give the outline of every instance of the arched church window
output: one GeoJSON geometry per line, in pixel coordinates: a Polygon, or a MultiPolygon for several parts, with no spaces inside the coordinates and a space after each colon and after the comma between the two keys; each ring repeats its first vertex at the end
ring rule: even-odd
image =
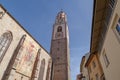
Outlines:
{"type": "Polygon", "coordinates": [[[26,36],[25,34],[21,37],[17,50],[18,52],[17,57],[18,59],[20,55],[23,50],[23,46],[22,46],[25,40],[26,36]]]}
{"type": "Polygon", "coordinates": [[[32,76],[30,80],[35,80],[35,78],[37,78],[39,74],[38,73],[38,69],[40,58],[41,49],[39,49],[37,53],[36,59],[34,65],[34,67],[32,72],[32,76]]]}
{"type": "Polygon", "coordinates": [[[57,32],[62,32],[62,27],[60,25],[57,30],[57,32]]]}
{"type": "Polygon", "coordinates": [[[3,34],[0,38],[0,62],[1,62],[5,54],[5,53],[7,50],[13,38],[12,33],[10,31],[3,33],[3,34]]]}
{"type": "Polygon", "coordinates": [[[21,54],[24,48],[23,48],[23,43],[24,43],[26,36],[25,34],[21,38],[17,47],[15,54],[16,54],[16,61],[15,60],[14,67],[16,67],[20,58],[21,54]],[[17,54],[16,53],[17,53],[17,54]]]}
{"type": "MultiPolygon", "coordinates": [[[[23,46],[24,40],[25,42],[26,35],[23,35],[20,39],[20,40],[15,50],[9,63],[6,70],[5,71],[4,76],[3,74],[2,80],[8,80],[8,76],[10,75],[11,69],[12,68],[16,69],[16,67],[19,63],[18,60],[19,62],[19,57],[21,52],[23,49],[22,44],[23,46]]],[[[16,78],[13,80],[18,80],[16,78]]]]}
{"type": "Polygon", "coordinates": [[[47,72],[46,80],[50,80],[51,67],[52,63],[51,58],[48,63],[47,72]]]}
{"type": "Polygon", "coordinates": [[[45,60],[44,58],[41,62],[40,70],[39,75],[39,76],[38,80],[43,80],[44,74],[45,64],[45,60]]]}

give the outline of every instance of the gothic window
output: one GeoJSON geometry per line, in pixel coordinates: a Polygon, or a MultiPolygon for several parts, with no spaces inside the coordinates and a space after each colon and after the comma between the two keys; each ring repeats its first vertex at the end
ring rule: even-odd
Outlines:
{"type": "Polygon", "coordinates": [[[4,16],[4,12],[1,11],[0,14],[0,19],[4,16]]]}
{"type": "Polygon", "coordinates": [[[23,46],[22,46],[26,37],[26,35],[23,35],[21,38],[16,50],[17,52],[14,53],[18,53],[16,57],[15,63],[14,63],[13,67],[15,68],[17,66],[18,62],[20,59],[21,53],[23,50],[23,46]]]}
{"type": "Polygon", "coordinates": [[[57,48],[57,52],[58,51],[61,49],[57,48]]]}
{"type": "Polygon", "coordinates": [[[60,57],[57,57],[57,60],[60,60],[60,57]]]}
{"type": "Polygon", "coordinates": [[[36,60],[35,59],[34,67],[32,72],[32,76],[30,80],[33,80],[38,77],[38,73],[37,75],[38,71],[38,69],[37,69],[39,65],[40,56],[41,50],[40,48],[37,53],[36,60]]]}
{"type": "Polygon", "coordinates": [[[47,71],[47,73],[46,80],[50,80],[51,66],[52,62],[53,61],[49,60],[47,71]]]}
{"type": "Polygon", "coordinates": [[[5,32],[0,38],[0,62],[1,62],[5,54],[5,53],[7,50],[13,38],[12,34],[9,30],[8,32],[5,32]]]}
{"type": "Polygon", "coordinates": [[[58,44],[60,44],[60,41],[58,41],[58,44]]]}
{"type": "Polygon", "coordinates": [[[62,15],[60,13],[60,19],[62,19],[62,15]]]}
{"type": "Polygon", "coordinates": [[[26,37],[26,35],[23,35],[18,46],[19,46],[20,50],[19,48],[19,54],[18,52],[17,58],[19,58],[20,54],[23,50],[23,46],[22,46],[26,37]]]}
{"type": "MultiPolygon", "coordinates": [[[[22,49],[21,48],[24,42],[26,35],[23,35],[20,40],[17,47],[16,48],[13,55],[12,56],[12,57],[8,65],[6,70],[5,71],[4,76],[3,74],[2,80],[8,80],[8,76],[10,75],[11,69],[12,68],[16,69],[16,67],[18,64],[18,62],[19,58],[17,57],[21,56],[19,54],[21,50],[22,52],[22,49]]],[[[17,80],[16,77],[15,79],[17,80]]]]}
{"type": "Polygon", "coordinates": [[[62,32],[62,27],[60,25],[57,30],[57,32],[62,32]]]}
{"type": "Polygon", "coordinates": [[[44,74],[45,64],[45,60],[44,58],[41,62],[40,70],[39,75],[39,76],[38,80],[43,80],[44,74]]]}

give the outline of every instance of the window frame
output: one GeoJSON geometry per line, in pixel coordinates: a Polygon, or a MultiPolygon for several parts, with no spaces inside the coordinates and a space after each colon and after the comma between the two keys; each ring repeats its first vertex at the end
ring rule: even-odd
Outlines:
{"type": "Polygon", "coordinates": [[[99,80],[99,74],[98,73],[95,75],[96,79],[97,80],[99,80]]]}
{"type": "Polygon", "coordinates": [[[120,43],[120,32],[118,32],[118,30],[116,28],[118,24],[120,27],[120,16],[119,18],[118,14],[116,14],[113,20],[113,22],[112,27],[111,27],[119,43],[120,43]]]}
{"type": "Polygon", "coordinates": [[[96,65],[95,61],[92,61],[92,65],[94,69],[96,66],[96,65]]]}
{"type": "Polygon", "coordinates": [[[46,64],[45,59],[42,59],[40,66],[40,68],[38,80],[43,80],[43,79],[45,75],[44,76],[45,70],[45,66],[46,66],[45,62],[46,64]]]}
{"type": "Polygon", "coordinates": [[[89,73],[93,72],[92,71],[91,66],[89,66],[88,69],[89,73]]]}
{"type": "Polygon", "coordinates": [[[104,48],[103,55],[104,63],[106,67],[108,67],[110,63],[110,62],[106,53],[105,49],[104,48]]]}
{"type": "Polygon", "coordinates": [[[0,49],[0,63],[1,63],[6,53],[6,52],[8,49],[13,39],[13,36],[11,31],[8,31],[2,34],[2,35],[0,36],[0,38],[2,38],[2,40],[0,39],[0,46],[1,46],[1,49],[0,49]],[[1,53],[1,51],[3,52],[1,53]],[[6,43],[6,42],[8,42],[6,43]],[[2,50],[2,49],[4,49],[2,50]],[[4,43],[4,44],[3,43],[4,43]],[[3,44],[3,45],[2,45],[3,44]]]}
{"type": "Polygon", "coordinates": [[[62,26],[58,26],[57,31],[58,32],[62,32],[62,26]]]}
{"type": "Polygon", "coordinates": [[[120,19],[120,17],[118,21],[118,22],[115,28],[116,28],[116,30],[120,37],[120,21],[119,23],[120,19]]]}

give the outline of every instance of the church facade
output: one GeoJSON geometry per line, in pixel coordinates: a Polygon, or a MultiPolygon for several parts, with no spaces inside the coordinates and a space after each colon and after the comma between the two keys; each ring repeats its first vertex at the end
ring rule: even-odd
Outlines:
{"type": "Polygon", "coordinates": [[[69,54],[69,41],[68,28],[66,20],[66,16],[64,12],[61,12],[56,15],[60,17],[60,19],[56,19],[59,17],[56,17],[55,26],[54,24],[53,32],[53,36],[51,42],[51,48],[50,55],[42,46],[42,45],[37,42],[23,27],[23,26],[18,23],[7,11],[1,4],[0,7],[0,80],[70,80],[70,73],[69,54]],[[64,17],[64,19],[62,18],[61,20],[61,17],[64,17]],[[60,24],[59,22],[60,20],[60,24]],[[63,23],[64,21],[64,25],[63,23]]]}

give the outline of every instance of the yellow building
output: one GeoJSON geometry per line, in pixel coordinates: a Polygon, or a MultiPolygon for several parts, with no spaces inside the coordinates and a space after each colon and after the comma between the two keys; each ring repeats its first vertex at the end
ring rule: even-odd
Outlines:
{"type": "Polygon", "coordinates": [[[81,74],[79,74],[76,76],[76,80],[82,80],[81,74]]]}
{"type": "Polygon", "coordinates": [[[86,53],[82,58],[82,60],[80,64],[80,70],[81,76],[80,75],[81,79],[82,80],[89,80],[89,77],[88,70],[85,66],[86,63],[89,57],[90,53],[86,53]]]}
{"type": "Polygon", "coordinates": [[[0,80],[50,80],[51,68],[52,60],[50,56],[46,50],[28,33],[5,9],[0,5],[0,80]]]}
{"type": "Polygon", "coordinates": [[[94,5],[93,18],[92,27],[91,46],[90,50],[91,54],[95,53],[96,51],[98,55],[98,60],[100,61],[104,74],[106,80],[119,80],[120,78],[120,69],[119,71],[120,66],[119,62],[120,54],[120,0],[94,0],[94,5]]]}
{"type": "Polygon", "coordinates": [[[86,69],[87,68],[89,76],[89,79],[87,80],[104,80],[104,76],[103,71],[100,64],[97,53],[94,53],[90,54],[90,55],[85,65],[86,69]]]}

